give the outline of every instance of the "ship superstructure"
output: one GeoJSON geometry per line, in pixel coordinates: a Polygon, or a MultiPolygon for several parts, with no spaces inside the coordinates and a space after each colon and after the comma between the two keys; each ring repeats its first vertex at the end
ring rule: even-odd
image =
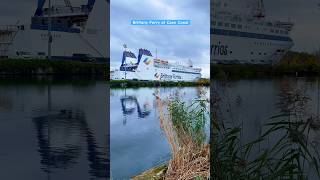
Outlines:
{"type": "Polygon", "coordinates": [[[20,27],[19,26],[11,25],[3,25],[1,26],[0,27],[0,58],[8,58],[9,51],[10,47],[11,46],[14,39],[20,27]]]}
{"type": "Polygon", "coordinates": [[[237,12],[229,6],[232,2],[229,0],[213,0],[211,6],[212,9],[211,14],[211,58],[214,63],[223,64],[273,64],[279,61],[294,44],[289,34],[293,27],[293,23],[289,22],[274,21],[267,18],[266,17],[263,0],[256,1],[254,8],[248,13],[243,13],[237,12]]]}
{"type": "Polygon", "coordinates": [[[154,58],[149,50],[145,49],[139,49],[138,57],[129,50],[126,49],[123,51],[122,62],[119,69],[111,69],[110,74],[110,78],[114,80],[133,80],[156,81],[198,81],[201,77],[201,68],[194,67],[190,59],[187,64],[179,63],[171,63],[167,60],[159,59],[158,57],[154,58]]]}
{"type": "MultiPolygon", "coordinates": [[[[13,58],[46,58],[48,55],[48,47],[49,29],[51,33],[52,45],[52,59],[73,59],[81,57],[93,57],[100,60],[106,60],[109,55],[107,54],[109,46],[108,37],[108,29],[106,24],[108,16],[107,14],[108,4],[107,0],[89,0],[81,5],[74,5],[75,3],[68,0],[64,0],[64,5],[54,4],[53,2],[49,8],[47,0],[38,0],[37,7],[29,23],[10,26],[15,31],[11,31],[11,38],[6,37],[9,40],[5,48],[4,45],[0,46],[0,50],[2,53],[2,57],[13,58]]],[[[4,37],[1,28],[0,30],[0,40],[4,37]]]]}

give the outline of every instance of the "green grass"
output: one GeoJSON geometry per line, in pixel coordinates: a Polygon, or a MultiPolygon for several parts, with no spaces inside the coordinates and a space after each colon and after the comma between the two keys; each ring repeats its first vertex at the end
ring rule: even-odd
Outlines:
{"type": "Polygon", "coordinates": [[[210,80],[208,79],[202,79],[196,82],[179,82],[161,81],[144,81],[126,80],[113,80],[109,81],[110,85],[110,87],[115,88],[120,88],[127,87],[131,88],[148,87],[177,87],[181,86],[182,87],[186,87],[191,86],[189,87],[196,86],[209,86],[210,84],[210,80]]]}
{"type": "Polygon", "coordinates": [[[218,65],[214,64],[216,65],[211,65],[211,77],[215,79],[235,78],[247,78],[266,77],[270,77],[275,76],[274,68],[270,65],[218,65]]]}
{"type": "Polygon", "coordinates": [[[33,59],[29,60],[13,59],[5,59],[0,61],[0,75],[48,75],[52,74],[63,75],[73,75],[77,74],[90,75],[98,75],[108,77],[108,73],[107,69],[109,69],[107,64],[95,63],[88,63],[72,61],[54,60],[43,60],[33,59]]]}
{"type": "Polygon", "coordinates": [[[193,100],[193,101],[191,105],[187,105],[187,103],[183,101],[178,97],[173,97],[175,98],[169,102],[168,109],[172,122],[174,126],[177,131],[179,137],[179,132],[183,132],[182,136],[183,135],[191,136],[189,137],[199,146],[197,147],[202,147],[203,144],[205,144],[206,137],[205,130],[205,125],[207,120],[209,116],[209,112],[207,108],[207,102],[208,101],[199,99],[193,100]]]}
{"type": "Polygon", "coordinates": [[[320,56],[317,54],[313,54],[294,52],[288,52],[277,64],[273,65],[223,65],[211,64],[211,77],[215,79],[236,78],[255,78],[270,77],[285,76],[283,75],[290,76],[320,76],[320,56]]]}

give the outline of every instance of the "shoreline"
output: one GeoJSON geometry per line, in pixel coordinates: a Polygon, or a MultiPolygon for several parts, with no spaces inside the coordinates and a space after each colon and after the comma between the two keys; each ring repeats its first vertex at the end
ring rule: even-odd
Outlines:
{"type": "Polygon", "coordinates": [[[255,78],[253,79],[260,78],[274,78],[287,76],[290,77],[320,77],[320,66],[318,67],[313,67],[312,66],[313,70],[309,70],[311,69],[303,66],[295,67],[296,68],[278,66],[278,65],[273,66],[269,65],[212,65],[211,76],[215,79],[241,79],[246,78],[250,79],[255,78]]]}
{"type": "Polygon", "coordinates": [[[20,77],[18,76],[26,77],[24,76],[53,75],[78,76],[86,75],[87,76],[96,76],[105,77],[106,80],[109,75],[108,68],[110,63],[104,62],[83,62],[77,61],[55,60],[31,59],[0,59],[0,76],[13,76],[20,77]]]}
{"type": "Polygon", "coordinates": [[[209,87],[210,85],[210,79],[202,79],[196,82],[182,82],[164,81],[146,81],[128,80],[111,80],[107,82],[109,83],[111,88],[131,88],[150,87],[189,87],[204,86],[209,87]]]}
{"type": "Polygon", "coordinates": [[[320,55],[315,55],[306,53],[296,52],[288,52],[278,63],[273,65],[251,64],[237,64],[229,65],[215,64],[211,64],[211,76],[214,79],[223,79],[228,78],[232,79],[243,78],[264,78],[289,76],[294,77],[320,77],[320,55]]]}

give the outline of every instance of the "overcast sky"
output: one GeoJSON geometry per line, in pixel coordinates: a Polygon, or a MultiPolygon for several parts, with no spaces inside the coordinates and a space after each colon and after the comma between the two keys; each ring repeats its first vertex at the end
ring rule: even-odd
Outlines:
{"type": "Polygon", "coordinates": [[[166,59],[170,61],[176,61],[187,62],[190,58],[195,66],[203,68],[203,76],[209,77],[210,49],[210,13],[209,0],[151,0],[113,0],[110,5],[111,15],[110,14],[111,22],[110,39],[111,66],[116,67],[120,67],[123,48],[123,44],[127,44],[128,48],[137,54],[139,48],[145,48],[150,50],[155,57],[156,48],[158,52],[158,58],[162,59],[166,59]],[[133,19],[187,19],[191,20],[191,25],[185,26],[134,26],[129,23],[133,19]]]}

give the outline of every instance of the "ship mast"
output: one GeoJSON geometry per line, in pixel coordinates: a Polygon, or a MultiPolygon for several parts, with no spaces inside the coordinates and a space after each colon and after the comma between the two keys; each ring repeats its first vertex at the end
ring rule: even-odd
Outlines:
{"type": "MultiPolygon", "coordinates": [[[[126,65],[126,59],[124,63],[125,63],[125,79],[126,81],[127,70],[127,66],[126,68],[127,63],[126,65]]],[[[127,45],[125,44],[123,44],[123,46],[125,50],[126,52],[127,50],[127,45]]]]}
{"type": "Polygon", "coordinates": [[[52,26],[51,11],[51,0],[49,0],[48,5],[48,58],[50,61],[52,57],[51,56],[51,50],[52,40],[52,36],[51,32],[52,30],[52,26]]]}

